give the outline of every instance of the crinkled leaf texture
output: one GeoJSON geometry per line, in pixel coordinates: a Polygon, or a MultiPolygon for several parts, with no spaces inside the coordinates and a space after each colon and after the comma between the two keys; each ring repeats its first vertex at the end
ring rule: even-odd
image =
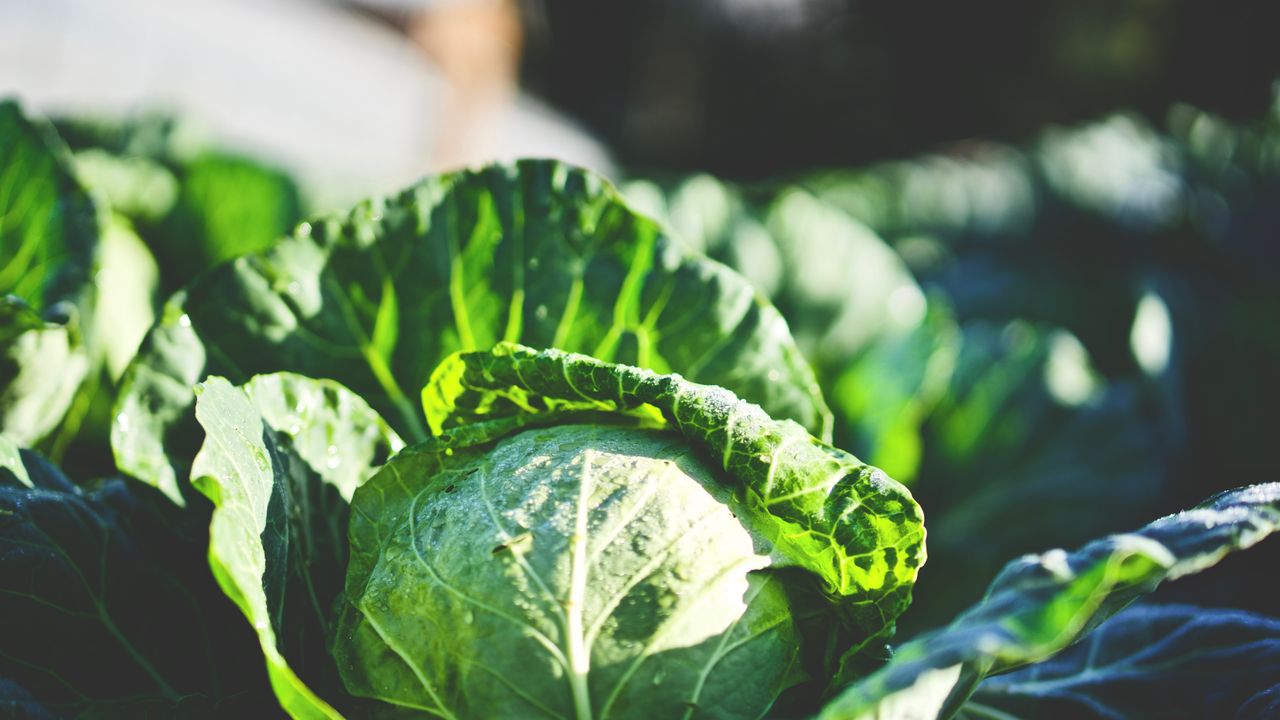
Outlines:
{"type": "Polygon", "coordinates": [[[57,428],[90,368],[85,336],[92,331],[93,282],[99,234],[94,203],[76,181],[67,151],[49,125],[26,118],[14,101],[0,101],[0,304],[0,430],[25,446],[36,443],[57,428]]]}
{"type": "Polygon", "coordinates": [[[993,582],[985,599],[944,629],[924,635],[903,645],[887,666],[849,688],[824,709],[821,720],[950,717],[984,677],[1044,660],[1068,645],[1162,582],[1209,568],[1229,552],[1250,547],[1280,527],[1280,483],[1245,487],[1215,496],[1196,508],[1158,520],[1137,531],[1097,540],[1072,553],[1059,550],[1024,557],[1009,564],[993,582]]]}
{"type": "MultiPolygon", "coordinates": [[[[347,599],[333,650],[352,693],[450,717],[515,717],[538,713],[569,717],[758,717],[794,678],[802,613],[813,611],[811,589],[819,586],[860,644],[885,634],[906,604],[924,552],[921,512],[905,489],[873,468],[819,441],[794,421],[776,419],[724,389],[558,350],[537,351],[505,342],[489,352],[459,353],[443,361],[423,393],[426,415],[437,436],[394,457],[353,499],[347,599]]],[[[840,634],[838,621],[820,628],[827,638],[840,634]]]]}
{"type": "Polygon", "coordinates": [[[1184,717],[1262,719],[1276,717],[1280,710],[1280,620],[1248,612],[1183,605],[1135,605],[1117,614],[1080,642],[1045,661],[984,681],[958,716],[975,720],[994,716],[1017,718],[1052,717],[1095,718],[1102,720],[1184,717]]]}
{"type": "Polygon", "coordinates": [[[339,381],[362,397],[407,439],[426,438],[419,408],[410,400],[442,359],[454,351],[486,349],[503,340],[582,352],[726,387],[778,417],[795,419],[816,435],[828,437],[830,418],[813,375],[791,339],[784,319],[742,278],[723,266],[681,250],[652,222],[632,212],[603,180],[587,172],[545,160],[431,177],[395,198],[365,201],[346,218],[308,222],[269,250],[237,259],[202,276],[173,301],[127,374],[112,436],[117,465],[181,502],[180,471],[155,461],[163,456],[180,466],[194,430],[186,420],[193,397],[186,389],[211,372],[241,383],[253,374],[285,370],[339,381]]]}
{"type": "Polygon", "coordinates": [[[347,498],[368,475],[404,444],[367,404],[337,383],[282,373],[254,377],[240,390],[220,377],[211,377],[198,387],[196,417],[207,435],[192,467],[192,484],[215,504],[209,527],[209,562],[216,580],[256,630],[273,689],[284,711],[297,718],[335,718],[338,712],[311,688],[326,688],[336,683],[336,670],[325,648],[331,606],[340,589],[346,560],[347,498]]]}
{"type": "Polygon", "coordinates": [[[665,375],[557,350],[538,351],[514,344],[501,344],[489,352],[456,354],[442,363],[423,392],[425,412],[436,433],[469,428],[554,422],[557,413],[574,410],[633,411],[644,413],[647,406],[696,447],[741,490],[745,512],[780,553],[778,560],[814,572],[829,595],[839,599],[849,618],[870,638],[882,632],[910,603],[910,589],[925,555],[922,511],[904,487],[853,456],[816,439],[794,421],[772,419],[765,411],[722,388],[694,383],[678,375],[665,375]]]}
{"type": "Polygon", "coordinates": [[[260,673],[247,672],[241,659],[254,651],[251,634],[229,607],[202,564],[206,546],[201,539],[182,536],[159,510],[173,507],[152,489],[114,478],[82,491],[48,461],[0,436],[0,645],[0,717],[210,717],[258,706],[270,697],[260,673]]]}

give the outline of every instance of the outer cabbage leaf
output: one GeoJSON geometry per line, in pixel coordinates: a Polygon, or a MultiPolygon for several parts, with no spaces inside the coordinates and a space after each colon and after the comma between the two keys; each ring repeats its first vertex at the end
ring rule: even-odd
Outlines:
{"type": "Polygon", "coordinates": [[[484,446],[467,448],[432,440],[399,454],[355,496],[351,529],[352,558],[334,651],[348,687],[355,694],[445,717],[693,718],[757,718],[783,689],[799,680],[799,628],[784,574],[762,571],[773,564],[744,524],[742,507],[684,439],[672,433],[597,424],[531,429],[484,446]]]}
{"type": "Polygon", "coordinates": [[[602,180],[588,173],[551,162],[533,161],[431,178],[393,199],[364,202],[346,218],[308,222],[272,249],[221,266],[192,284],[156,333],[169,339],[146,344],[127,376],[113,443],[119,466],[181,501],[177,472],[154,461],[162,456],[181,464],[182,426],[192,397],[179,393],[172,367],[190,369],[183,379],[221,372],[239,383],[255,373],[286,370],[340,381],[364,398],[406,438],[426,438],[420,412],[409,399],[443,357],[456,350],[486,349],[502,339],[563,348],[664,371],[678,370],[696,381],[721,385],[822,435],[830,419],[811,371],[790,339],[784,320],[740,277],[720,265],[684,253],[651,222],[634,214],[602,180]]]}
{"type": "Polygon", "coordinates": [[[34,444],[60,423],[89,367],[84,335],[92,330],[93,278],[96,260],[98,233],[95,206],[76,181],[65,148],[49,126],[26,119],[16,103],[0,101],[0,303],[0,370],[0,430],[24,444],[34,444]],[[45,320],[35,327],[32,312],[45,320]],[[24,301],[33,312],[20,308],[24,301]]]}
{"type": "Polygon", "coordinates": [[[402,442],[363,401],[338,384],[283,373],[252,378],[242,390],[215,376],[198,386],[197,418],[207,435],[192,467],[192,484],[214,502],[214,512],[209,524],[209,560],[215,579],[256,630],[271,684],[282,707],[295,718],[338,718],[337,711],[316,693],[336,684],[336,670],[325,648],[330,607],[341,587],[346,558],[347,497],[402,442]]]}
{"type": "Polygon", "coordinates": [[[877,469],[817,439],[792,420],[773,420],[760,408],[721,388],[696,384],[682,378],[554,350],[539,351],[503,343],[490,352],[456,354],[442,363],[423,392],[425,411],[434,432],[452,434],[562,421],[562,413],[591,410],[656,414],[682,435],[734,484],[746,522],[772,545],[775,563],[800,567],[814,574],[845,616],[860,632],[863,643],[886,632],[910,602],[911,587],[925,556],[922,513],[907,490],[877,469]]]}
{"type": "Polygon", "coordinates": [[[40,706],[59,716],[211,716],[213,707],[235,713],[266,701],[269,692],[257,673],[246,672],[240,658],[253,651],[252,635],[225,602],[203,565],[205,542],[178,533],[162,513],[173,508],[152,489],[113,479],[82,491],[47,460],[0,437],[0,638],[0,678],[8,678],[28,695],[0,684],[0,715],[38,718],[40,706]]]}
{"type": "Polygon", "coordinates": [[[983,682],[958,716],[976,719],[998,716],[1013,718],[1052,717],[1093,718],[1116,720],[1180,717],[1273,718],[1280,709],[1280,620],[1243,611],[1182,605],[1136,605],[1118,613],[1078,643],[1047,660],[983,682]]]}
{"type": "Polygon", "coordinates": [[[922,636],[903,645],[889,664],[843,692],[822,711],[821,719],[950,717],[985,676],[1012,670],[1052,656],[1164,581],[1207,569],[1229,552],[1250,547],[1280,527],[1280,484],[1255,485],[1220,494],[1191,510],[1162,518],[1135,532],[1099,539],[1070,554],[1061,550],[1023,557],[1010,563],[993,582],[985,599],[945,628],[922,636]]]}

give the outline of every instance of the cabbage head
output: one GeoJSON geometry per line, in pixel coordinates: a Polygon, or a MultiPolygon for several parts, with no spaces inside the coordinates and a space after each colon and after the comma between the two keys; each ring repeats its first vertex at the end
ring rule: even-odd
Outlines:
{"type": "Polygon", "coordinates": [[[767,545],[740,519],[733,496],[679,435],[654,430],[592,425],[567,425],[526,431],[501,441],[488,453],[446,460],[441,466],[409,451],[357,493],[352,537],[361,543],[349,572],[350,606],[340,625],[334,652],[351,691],[403,706],[428,708],[451,717],[693,717],[751,718],[760,716],[782,689],[799,679],[799,636],[781,575],[757,572],[771,566],[767,545]]]}
{"type": "Polygon", "coordinates": [[[779,422],[720,389],[561,352],[502,346],[493,352],[458,355],[443,364],[424,393],[429,418],[440,439],[405,449],[354,493],[350,529],[351,556],[333,653],[346,688],[354,695],[447,717],[530,717],[603,718],[682,717],[756,718],[768,711],[785,689],[803,683],[824,661],[834,625],[846,624],[856,646],[887,632],[923,556],[919,510],[900,486],[789,422],[779,422]]]}

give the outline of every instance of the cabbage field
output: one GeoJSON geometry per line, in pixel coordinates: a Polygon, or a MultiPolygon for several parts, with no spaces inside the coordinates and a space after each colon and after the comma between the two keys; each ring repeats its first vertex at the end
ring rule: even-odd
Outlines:
{"type": "Polygon", "coordinates": [[[1126,113],[1047,131],[1018,144],[977,141],[944,152],[760,183],[697,175],[612,180],[554,160],[529,159],[442,174],[348,208],[312,207],[296,180],[268,163],[194,139],[172,118],[43,118],[12,100],[0,102],[0,717],[9,718],[717,718],[920,719],[1280,717],[1280,607],[1268,585],[1280,560],[1280,467],[1274,420],[1280,397],[1280,105],[1252,124],[1179,105],[1162,127],[1126,113]]]}

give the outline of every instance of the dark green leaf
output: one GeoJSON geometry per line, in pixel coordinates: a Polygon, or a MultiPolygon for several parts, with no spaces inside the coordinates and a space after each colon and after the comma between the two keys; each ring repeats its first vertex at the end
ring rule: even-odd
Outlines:
{"type": "Polygon", "coordinates": [[[1137,605],[1120,612],[1076,644],[1049,659],[1013,672],[983,681],[960,715],[974,720],[992,717],[991,707],[1011,718],[1062,717],[1114,720],[1183,717],[1226,718],[1272,718],[1277,690],[1280,686],[1280,620],[1241,611],[1181,605],[1137,605]]]}
{"type": "Polygon", "coordinates": [[[38,313],[20,298],[11,295],[0,297],[0,345],[7,346],[25,332],[43,327],[45,323],[38,313]]]}
{"type": "Polygon", "coordinates": [[[153,490],[112,479],[83,492],[44,459],[24,449],[20,478],[11,465],[0,471],[0,657],[0,676],[11,678],[51,711],[80,716],[110,716],[110,709],[146,703],[154,714],[169,715],[179,706],[189,707],[233,697],[262,701],[264,688],[257,676],[244,672],[236,657],[253,650],[246,630],[235,623],[207,572],[200,572],[205,553],[204,542],[179,535],[162,513],[173,508],[153,490]]]}
{"type": "Polygon", "coordinates": [[[1050,657],[1162,582],[1209,568],[1229,552],[1249,547],[1280,527],[1280,483],[1242,488],[1216,496],[1196,508],[1155,521],[1140,530],[1095,541],[1070,554],[1060,550],[1024,557],[1009,564],[992,584],[985,599],[944,629],[929,633],[903,645],[887,666],[849,688],[823,710],[822,720],[950,717],[985,676],[1015,669],[1050,657]]]}

